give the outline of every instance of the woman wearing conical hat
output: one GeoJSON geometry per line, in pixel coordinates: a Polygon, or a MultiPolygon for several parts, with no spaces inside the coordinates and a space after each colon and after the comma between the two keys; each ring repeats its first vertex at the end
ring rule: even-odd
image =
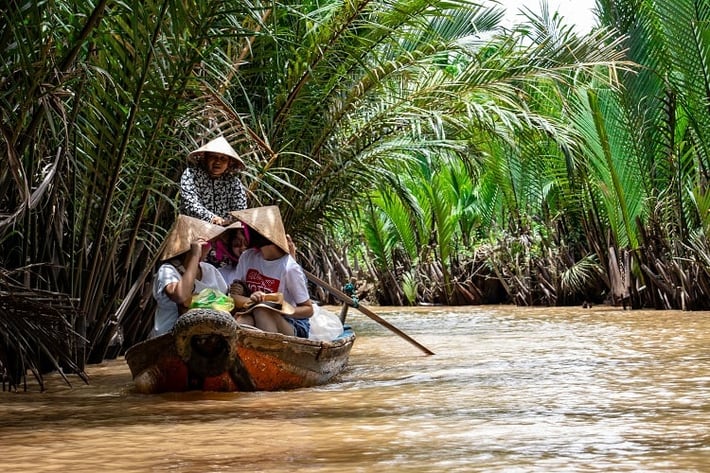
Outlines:
{"type": "Polygon", "coordinates": [[[247,208],[246,192],[240,178],[240,172],[245,168],[245,164],[236,152],[224,137],[218,137],[192,152],[188,156],[188,166],[181,175],[180,213],[215,224],[222,225],[229,224],[231,219],[229,212],[247,208]]]}
{"type": "Polygon", "coordinates": [[[169,332],[174,326],[180,314],[189,308],[193,295],[199,293],[207,287],[226,294],[229,289],[227,284],[218,269],[204,261],[210,248],[209,242],[220,236],[228,228],[183,215],[179,215],[166,240],[161,258],[162,262],[153,281],[153,296],[157,303],[153,329],[150,336],[154,337],[169,332]]]}
{"type": "Polygon", "coordinates": [[[247,239],[248,249],[241,254],[234,275],[234,281],[227,281],[230,285],[230,292],[237,308],[237,322],[255,326],[265,331],[276,332],[297,337],[308,338],[310,329],[310,318],[314,311],[302,269],[291,255],[289,241],[285,232],[278,207],[274,206],[267,206],[232,212],[233,216],[242,223],[247,239]],[[246,285],[246,294],[240,294],[246,285]],[[277,299],[272,297],[278,293],[277,299]]]}

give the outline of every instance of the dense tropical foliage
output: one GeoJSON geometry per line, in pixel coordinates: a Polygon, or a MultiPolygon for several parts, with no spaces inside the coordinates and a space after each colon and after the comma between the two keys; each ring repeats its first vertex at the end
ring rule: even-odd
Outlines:
{"type": "MultiPolygon", "coordinates": [[[[601,25],[614,29],[633,68],[606,69],[608,80],[575,70],[563,79],[558,75],[551,82],[536,76],[532,83],[506,82],[525,98],[526,123],[519,127],[502,117],[494,118],[495,125],[510,136],[492,135],[477,125],[458,128],[456,137],[474,144],[475,162],[424,157],[393,182],[385,182],[371,198],[371,207],[364,217],[368,252],[379,278],[387,280],[399,268],[393,279],[401,283],[384,286],[380,297],[391,303],[431,301],[446,303],[513,302],[517,304],[574,304],[608,302],[633,307],[699,309],[708,307],[707,225],[708,217],[707,164],[707,115],[708,2],[635,1],[597,1],[601,25]]],[[[526,38],[538,47],[549,48],[557,39],[571,51],[576,43],[563,26],[530,17],[526,38]]],[[[497,89],[492,98],[506,95],[497,89]]],[[[480,104],[480,94],[470,101],[480,104]]],[[[545,57],[555,58],[546,48],[545,57]]],[[[552,59],[548,67],[560,64],[552,59]]]]}
{"type": "Polygon", "coordinates": [[[41,384],[43,370],[61,367],[75,371],[145,337],[152,319],[150,281],[159,247],[175,216],[178,178],[188,151],[221,133],[244,155],[251,206],[278,203],[300,250],[302,264],[337,285],[356,276],[372,301],[388,304],[509,302],[525,305],[612,301],[638,307],[702,309],[710,296],[708,157],[708,1],[597,0],[600,28],[583,37],[545,10],[510,32],[499,27],[503,10],[493,2],[421,0],[261,2],[173,0],[136,2],[12,1],[0,14],[2,145],[0,176],[0,369],[14,386],[29,368],[41,384]]]}

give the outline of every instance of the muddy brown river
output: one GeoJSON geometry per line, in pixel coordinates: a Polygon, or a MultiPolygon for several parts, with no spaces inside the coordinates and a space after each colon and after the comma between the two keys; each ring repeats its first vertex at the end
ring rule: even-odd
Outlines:
{"type": "Polygon", "coordinates": [[[57,375],[48,376],[48,392],[0,392],[0,458],[7,472],[266,472],[709,472],[710,468],[710,312],[625,311],[608,308],[519,308],[508,306],[371,308],[437,354],[429,356],[353,309],[348,320],[358,334],[347,370],[327,386],[284,392],[138,395],[133,392],[130,372],[122,358],[89,367],[90,385],[72,377],[72,389],[65,386],[57,375]]]}

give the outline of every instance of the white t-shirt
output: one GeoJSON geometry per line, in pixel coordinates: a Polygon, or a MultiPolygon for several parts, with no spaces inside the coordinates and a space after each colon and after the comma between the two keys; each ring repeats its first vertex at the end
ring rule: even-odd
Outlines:
{"type": "Polygon", "coordinates": [[[285,300],[294,306],[309,300],[309,295],[305,277],[301,267],[291,256],[287,254],[275,260],[265,260],[258,249],[251,248],[242,253],[234,273],[234,279],[246,281],[248,287],[251,292],[260,291],[267,293],[282,292],[285,300]]]}
{"type": "MultiPolygon", "coordinates": [[[[174,282],[179,282],[182,276],[174,265],[167,263],[160,266],[153,284],[153,296],[157,302],[157,307],[154,317],[154,326],[150,336],[151,338],[166,333],[172,329],[176,322],[179,314],[178,304],[169,298],[165,291],[166,286],[174,282]]],[[[200,266],[202,273],[202,279],[196,280],[194,285],[193,294],[197,294],[206,288],[212,288],[218,290],[224,294],[228,294],[228,287],[223,277],[215,267],[208,263],[204,262],[200,262],[200,266]]]]}
{"type": "Polygon", "coordinates": [[[228,286],[232,284],[236,279],[236,265],[232,264],[230,264],[217,268],[223,277],[228,286]]]}

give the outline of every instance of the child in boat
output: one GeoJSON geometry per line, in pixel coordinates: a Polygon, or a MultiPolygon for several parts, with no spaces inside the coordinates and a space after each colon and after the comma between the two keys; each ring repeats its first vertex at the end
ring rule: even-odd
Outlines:
{"type": "Polygon", "coordinates": [[[314,313],[303,270],[290,253],[293,249],[289,244],[277,206],[267,206],[243,210],[231,213],[243,224],[249,248],[241,254],[234,275],[237,282],[230,286],[230,292],[237,308],[237,322],[255,326],[265,331],[275,332],[308,339],[310,327],[309,319],[314,313]],[[284,301],[276,297],[274,293],[278,293],[284,301]],[[240,294],[245,285],[246,293],[240,294]]]}
{"type": "MultiPolygon", "coordinates": [[[[224,255],[220,259],[226,262],[217,268],[229,286],[238,278],[235,277],[237,264],[242,253],[248,248],[245,230],[240,222],[235,222],[228,227],[226,232],[220,238],[223,244],[216,247],[218,248],[222,247],[224,255]]],[[[289,253],[292,257],[296,258],[296,248],[289,234],[286,235],[289,248],[289,253]]]]}
{"type": "Polygon", "coordinates": [[[168,332],[173,328],[180,314],[189,308],[193,295],[198,294],[205,288],[215,289],[226,295],[229,287],[217,269],[204,261],[210,249],[209,242],[223,233],[227,228],[184,215],[179,215],[175,224],[168,236],[161,258],[162,262],[153,281],[153,296],[157,302],[157,308],[154,317],[154,324],[150,336],[152,338],[168,332]]]}
{"type": "MultiPolygon", "coordinates": [[[[223,234],[224,248],[225,255],[220,259],[226,262],[218,268],[228,285],[237,279],[235,276],[237,264],[241,255],[247,248],[247,242],[244,229],[239,221],[229,226],[227,231],[223,234]]],[[[219,257],[222,255],[216,255],[219,257]]]]}
{"type": "Polygon", "coordinates": [[[240,179],[240,173],[246,165],[224,137],[218,137],[188,155],[189,164],[182,174],[180,182],[180,212],[185,215],[200,219],[218,225],[228,225],[232,219],[230,212],[247,208],[247,202],[246,191],[240,179]]]}

